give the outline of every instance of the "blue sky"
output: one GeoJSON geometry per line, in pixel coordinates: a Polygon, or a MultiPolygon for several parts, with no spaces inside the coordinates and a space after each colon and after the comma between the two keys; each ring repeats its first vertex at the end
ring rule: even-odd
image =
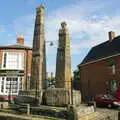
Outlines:
{"type": "Polygon", "coordinates": [[[47,44],[47,71],[50,72],[55,72],[56,59],[56,55],[58,36],[58,31],[60,27],[60,23],[63,21],[67,21],[70,34],[71,45],[72,65],[72,71],[76,69],[78,64],[81,62],[91,48],[92,47],[98,44],[107,40],[108,38],[108,32],[112,30],[116,32],[116,36],[120,34],[120,6],[119,8],[120,1],[118,0],[9,0],[11,1],[5,0],[1,0],[0,5],[0,45],[16,44],[16,35],[20,33],[24,35],[26,45],[30,45],[32,44],[34,25],[35,15],[36,9],[41,3],[45,5],[45,25],[46,41],[53,41],[55,46],[51,47],[47,44]]]}

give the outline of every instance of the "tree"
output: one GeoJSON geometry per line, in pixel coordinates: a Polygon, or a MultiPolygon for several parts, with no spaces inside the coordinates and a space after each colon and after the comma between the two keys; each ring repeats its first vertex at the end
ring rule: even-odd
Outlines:
{"type": "Polygon", "coordinates": [[[74,74],[73,81],[73,87],[75,90],[79,90],[80,88],[79,89],[80,84],[79,86],[80,81],[80,77],[79,70],[78,69],[74,71],[73,74],[74,74]]]}

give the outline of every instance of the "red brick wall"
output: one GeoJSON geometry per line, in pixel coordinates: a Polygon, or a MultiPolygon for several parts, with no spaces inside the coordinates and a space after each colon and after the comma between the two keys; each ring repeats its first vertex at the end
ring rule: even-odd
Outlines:
{"type": "Polygon", "coordinates": [[[97,96],[97,95],[106,93],[106,87],[107,89],[106,83],[107,81],[112,80],[117,80],[115,81],[120,82],[120,56],[115,57],[111,58],[110,58],[103,60],[88,64],[87,64],[83,66],[79,67],[80,73],[80,86],[83,98],[83,100],[85,100],[89,98],[91,96],[97,96]],[[108,64],[109,60],[110,61],[113,60],[115,61],[115,68],[116,72],[113,76],[112,72],[112,68],[111,70],[108,64]]]}

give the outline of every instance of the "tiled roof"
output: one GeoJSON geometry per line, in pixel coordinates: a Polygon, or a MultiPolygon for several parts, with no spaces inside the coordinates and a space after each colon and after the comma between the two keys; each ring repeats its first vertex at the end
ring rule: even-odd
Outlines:
{"type": "Polygon", "coordinates": [[[86,63],[91,62],[104,58],[115,55],[120,54],[120,36],[115,37],[112,41],[109,40],[92,48],[84,59],[81,64],[85,64],[86,63]]]}

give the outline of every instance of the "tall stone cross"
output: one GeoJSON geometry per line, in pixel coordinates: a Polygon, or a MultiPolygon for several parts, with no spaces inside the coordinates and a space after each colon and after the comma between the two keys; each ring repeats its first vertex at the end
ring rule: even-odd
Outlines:
{"type": "Polygon", "coordinates": [[[61,28],[59,30],[59,43],[57,51],[57,55],[56,70],[56,88],[66,88],[70,89],[71,87],[71,62],[70,47],[70,41],[68,31],[66,22],[62,22],[61,24],[61,28]]]}
{"type": "Polygon", "coordinates": [[[33,44],[32,59],[32,68],[31,75],[30,88],[31,90],[35,90],[36,92],[36,97],[39,97],[39,95],[38,95],[40,91],[40,90],[45,89],[46,83],[45,85],[46,75],[46,54],[45,43],[44,28],[44,6],[43,5],[39,6],[36,10],[36,17],[34,31],[33,44]]]}

